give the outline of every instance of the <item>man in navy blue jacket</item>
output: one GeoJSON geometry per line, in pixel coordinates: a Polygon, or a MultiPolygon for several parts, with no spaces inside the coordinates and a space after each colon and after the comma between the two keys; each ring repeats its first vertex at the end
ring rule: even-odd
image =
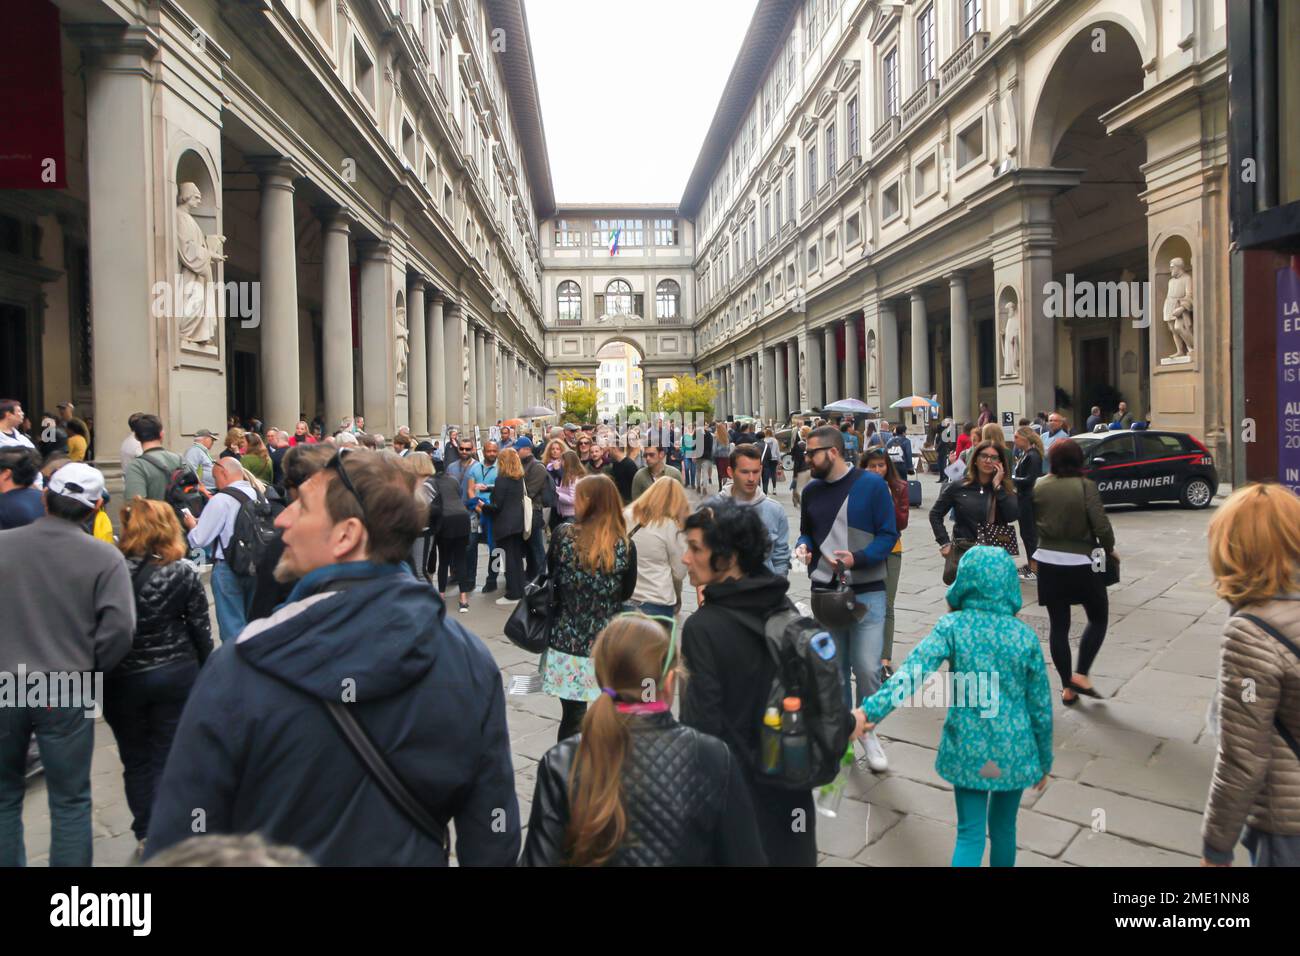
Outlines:
{"type": "Polygon", "coordinates": [[[145,851],[147,857],[198,833],[260,833],[270,842],[295,846],[323,865],[448,865],[447,851],[396,807],[346,742],[325,705],[331,700],[345,704],[418,803],[441,824],[455,820],[456,854],[460,865],[513,865],[520,849],[520,825],[500,673],[486,646],[446,614],[441,598],[401,565],[422,525],[409,473],[374,452],[356,451],[337,456],[301,486],[298,497],[276,520],[285,544],[276,579],[299,581],[287,600],[271,616],[248,625],[231,646],[224,645],[205,663],[186,706],[158,789],[145,851]]]}
{"type": "MultiPolygon", "coordinates": [[[[852,467],[845,459],[844,435],[833,426],[822,426],[812,431],[807,439],[805,457],[813,477],[802,493],[800,534],[794,556],[809,566],[813,586],[831,584],[836,562],[842,563],[848,574],[848,581],[865,612],[855,624],[841,631],[833,631],[843,669],[845,696],[849,706],[879,690],[886,606],[886,560],[899,538],[892,497],[885,480],[872,472],[852,467]],[[857,680],[857,697],[852,694],[850,667],[857,680]]],[[[873,731],[863,738],[866,766],[880,773],[889,767],[882,746],[873,731]]]]}

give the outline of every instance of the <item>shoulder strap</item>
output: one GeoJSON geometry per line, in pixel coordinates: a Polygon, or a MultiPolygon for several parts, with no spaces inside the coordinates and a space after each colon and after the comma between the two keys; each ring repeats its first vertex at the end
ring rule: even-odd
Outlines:
{"type": "MultiPolygon", "coordinates": [[[[1291,651],[1296,657],[1300,659],[1300,648],[1273,625],[1258,616],[1249,613],[1239,612],[1233,616],[1251,622],[1291,651]]],[[[1283,724],[1279,715],[1275,715],[1274,727],[1290,748],[1298,760],[1300,760],[1300,741],[1283,724]]]]}
{"type": "Polygon", "coordinates": [[[642,527],[642,523],[637,523],[634,527],[629,534],[629,541],[642,527]]]}
{"type": "Polygon", "coordinates": [[[449,840],[446,825],[439,822],[421,805],[376,747],[370,737],[347,706],[340,701],[330,700],[324,704],[346,742],[391,803],[424,834],[432,839],[449,853],[449,840]]]}

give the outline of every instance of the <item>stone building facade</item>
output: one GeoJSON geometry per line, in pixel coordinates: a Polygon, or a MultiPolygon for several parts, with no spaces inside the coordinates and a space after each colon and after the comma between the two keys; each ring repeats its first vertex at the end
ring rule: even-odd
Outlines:
{"type": "Polygon", "coordinates": [[[111,466],[132,411],[159,410],[172,447],[201,427],[219,431],[230,413],[284,428],[319,415],[329,431],[357,411],[368,429],[390,435],[402,424],[424,436],[448,424],[489,423],[542,399],[544,344],[538,223],[552,213],[553,196],[522,0],[149,0],[59,0],[47,55],[61,59],[66,188],[0,192],[0,224],[22,254],[0,260],[0,297],[39,285],[24,312],[7,317],[25,328],[29,366],[13,386],[30,411],[70,397],[95,425],[97,460],[111,466]]]}
{"type": "Polygon", "coordinates": [[[573,204],[561,206],[542,227],[543,302],[547,325],[547,388],[553,402],[559,372],[572,370],[595,377],[600,364],[598,354],[610,343],[625,343],[638,353],[647,396],[659,394],[658,380],[693,372],[695,356],[693,263],[695,259],[694,224],[678,215],[676,204],[573,204]]]}
{"type": "Polygon", "coordinates": [[[981,401],[1016,418],[1059,407],[1079,423],[1093,403],[1112,407],[1121,398],[1159,427],[1187,430],[1224,457],[1229,416],[1225,8],[1222,0],[1020,0],[772,0],[759,5],[679,208],[696,226],[696,364],[720,388],[722,411],[777,417],[851,395],[880,408],[908,394],[937,395],[946,414],[969,421],[981,401]]]}

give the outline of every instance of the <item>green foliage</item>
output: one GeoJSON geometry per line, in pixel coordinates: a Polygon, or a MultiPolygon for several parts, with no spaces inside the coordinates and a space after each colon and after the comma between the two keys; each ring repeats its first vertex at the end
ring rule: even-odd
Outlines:
{"type": "Polygon", "coordinates": [[[662,412],[686,414],[693,413],[713,414],[716,387],[700,375],[681,375],[673,377],[674,387],[663,392],[658,403],[662,412]]]}
{"type": "Polygon", "coordinates": [[[574,370],[565,370],[558,373],[558,384],[557,395],[562,407],[561,422],[572,422],[580,424],[594,422],[594,414],[599,398],[599,394],[594,377],[586,376],[574,370]]]}

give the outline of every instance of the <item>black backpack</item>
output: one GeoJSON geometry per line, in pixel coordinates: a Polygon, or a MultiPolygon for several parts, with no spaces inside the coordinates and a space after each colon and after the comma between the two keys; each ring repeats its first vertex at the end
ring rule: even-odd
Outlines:
{"type": "MultiPolygon", "coordinates": [[[[783,713],[782,700],[791,696],[800,698],[804,728],[809,740],[809,764],[807,776],[791,777],[785,767],[780,773],[760,776],[764,783],[788,789],[807,790],[826,785],[836,778],[849,743],[851,728],[850,711],[844,700],[842,678],[837,648],[831,633],[813,619],[802,615],[794,606],[788,605],[766,618],[764,625],[765,643],[777,667],[769,692],[766,706],[783,713]]],[[[755,753],[760,755],[759,738],[762,715],[755,715],[755,753]]]]}
{"type": "Polygon", "coordinates": [[[138,456],[167,477],[162,500],[171,506],[184,529],[184,511],[188,510],[197,520],[209,496],[192,467],[182,459],[179,467],[169,470],[160,462],[150,457],[147,451],[138,456]]]}
{"type": "Polygon", "coordinates": [[[218,493],[230,495],[240,503],[228,544],[223,548],[223,559],[228,567],[238,575],[250,577],[255,575],[258,562],[262,559],[277,534],[274,525],[275,513],[270,501],[261,493],[251,500],[242,492],[228,487],[218,493]]]}

